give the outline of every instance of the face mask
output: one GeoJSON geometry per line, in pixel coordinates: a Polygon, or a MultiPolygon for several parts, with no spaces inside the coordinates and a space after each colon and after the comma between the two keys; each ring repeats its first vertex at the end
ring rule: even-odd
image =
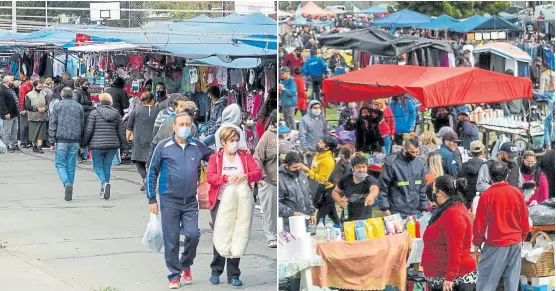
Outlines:
{"type": "Polygon", "coordinates": [[[253,120],[249,119],[248,121],[247,119],[246,125],[249,127],[251,127],[253,124],[254,123],[253,120]]]}
{"type": "Polygon", "coordinates": [[[416,158],[416,157],[411,154],[410,153],[406,151],[405,156],[407,159],[407,160],[412,161],[416,158]]]}
{"type": "Polygon", "coordinates": [[[43,89],[35,89],[35,92],[40,93],[42,90],[43,89]]]}
{"type": "Polygon", "coordinates": [[[291,176],[298,177],[300,175],[300,171],[298,170],[289,170],[288,168],[288,171],[293,175],[291,176]]]}
{"type": "Polygon", "coordinates": [[[353,175],[360,180],[364,180],[368,175],[368,173],[364,173],[364,172],[362,173],[358,172],[354,172],[353,175]]]}
{"type": "Polygon", "coordinates": [[[180,127],[179,129],[178,127],[178,132],[177,134],[178,138],[185,140],[186,139],[190,136],[191,132],[191,128],[187,127],[180,127]]]}
{"type": "Polygon", "coordinates": [[[432,196],[434,203],[435,201],[435,204],[439,205],[438,200],[438,192],[434,193],[433,194],[433,198],[432,196]]]}
{"type": "Polygon", "coordinates": [[[301,53],[296,53],[296,55],[298,58],[301,57],[301,53]]]}
{"type": "Polygon", "coordinates": [[[311,112],[315,117],[318,116],[320,116],[321,112],[321,110],[316,109],[312,109],[311,112]]]}
{"type": "Polygon", "coordinates": [[[327,150],[324,148],[317,147],[316,150],[318,152],[324,152],[327,150]]]}
{"type": "Polygon", "coordinates": [[[238,142],[230,142],[232,143],[228,143],[228,152],[234,154],[238,151],[238,142]]]}
{"type": "Polygon", "coordinates": [[[10,83],[9,86],[10,88],[14,88],[14,84],[12,83],[10,83]]]}
{"type": "Polygon", "coordinates": [[[87,90],[88,92],[88,87],[82,87],[82,90],[86,92],[87,90]]]}
{"type": "Polygon", "coordinates": [[[532,174],[534,172],[535,168],[534,166],[531,166],[523,164],[521,169],[523,173],[527,174],[528,175],[532,174]]]}
{"type": "Polygon", "coordinates": [[[371,118],[371,116],[361,116],[362,119],[366,120],[370,120],[371,118]]]}

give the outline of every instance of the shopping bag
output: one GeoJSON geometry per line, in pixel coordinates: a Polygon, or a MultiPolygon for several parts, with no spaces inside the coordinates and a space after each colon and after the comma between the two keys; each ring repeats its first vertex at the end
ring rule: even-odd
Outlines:
{"type": "Polygon", "coordinates": [[[150,213],[150,219],[143,237],[141,243],[155,252],[160,252],[161,249],[164,242],[163,237],[161,222],[160,216],[156,214],[150,213]]]}
{"type": "Polygon", "coordinates": [[[7,149],[6,145],[1,141],[3,140],[0,140],[0,154],[5,154],[7,153],[7,149]]]}
{"type": "Polygon", "coordinates": [[[210,185],[205,181],[199,182],[199,183],[197,187],[197,196],[200,210],[201,209],[211,209],[209,198],[210,185]]]}

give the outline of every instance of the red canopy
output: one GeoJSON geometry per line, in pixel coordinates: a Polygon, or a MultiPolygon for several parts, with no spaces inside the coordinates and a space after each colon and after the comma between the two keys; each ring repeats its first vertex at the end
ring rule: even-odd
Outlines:
{"type": "Polygon", "coordinates": [[[322,90],[325,95],[326,102],[341,102],[362,101],[389,97],[409,93],[415,97],[427,108],[447,106],[455,106],[467,104],[492,103],[507,101],[524,98],[532,99],[532,81],[528,78],[522,78],[472,67],[426,67],[403,65],[373,65],[369,67],[342,75],[329,78],[324,80],[322,90]]]}
{"type": "Polygon", "coordinates": [[[311,1],[310,1],[300,9],[300,14],[305,16],[309,15],[314,16],[334,16],[335,14],[320,7],[311,1]]]}

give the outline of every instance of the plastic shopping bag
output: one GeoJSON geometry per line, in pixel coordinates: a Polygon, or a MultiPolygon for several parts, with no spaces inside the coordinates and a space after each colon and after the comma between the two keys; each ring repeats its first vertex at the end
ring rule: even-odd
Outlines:
{"type": "Polygon", "coordinates": [[[5,154],[7,153],[7,149],[6,145],[1,141],[3,140],[0,140],[0,154],[5,154]]]}
{"type": "Polygon", "coordinates": [[[164,242],[163,237],[161,222],[160,216],[152,213],[150,213],[150,220],[148,224],[145,232],[141,242],[150,249],[156,252],[160,252],[161,249],[164,242]]]}

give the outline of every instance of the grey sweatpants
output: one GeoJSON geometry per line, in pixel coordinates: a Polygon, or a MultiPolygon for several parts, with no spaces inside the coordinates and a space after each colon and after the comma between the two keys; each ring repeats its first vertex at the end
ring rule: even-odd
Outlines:
{"type": "Polygon", "coordinates": [[[2,139],[5,145],[9,148],[15,148],[17,145],[18,122],[18,118],[16,117],[9,120],[3,120],[3,135],[2,139]]]}
{"type": "Polygon", "coordinates": [[[295,106],[291,107],[282,106],[282,110],[284,115],[285,122],[287,127],[292,130],[297,130],[295,122],[295,114],[296,108],[295,106]]]}
{"type": "Polygon", "coordinates": [[[268,242],[275,241],[277,240],[276,234],[277,230],[277,187],[274,185],[265,182],[264,186],[259,187],[259,191],[258,193],[262,210],[263,211],[262,220],[263,229],[268,242]]]}
{"type": "Polygon", "coordinates": [[[521,254],[522,244],[518,243],[507,247],[499,247],[489,246],[485,244],[481,253],[478,269],[477,282],[477,290],[484,291],[495,291],[497,287],[501,277],[503,277],[505,291],[513,291],[518,290],[520,281],[521,259],[521,254]]]}

